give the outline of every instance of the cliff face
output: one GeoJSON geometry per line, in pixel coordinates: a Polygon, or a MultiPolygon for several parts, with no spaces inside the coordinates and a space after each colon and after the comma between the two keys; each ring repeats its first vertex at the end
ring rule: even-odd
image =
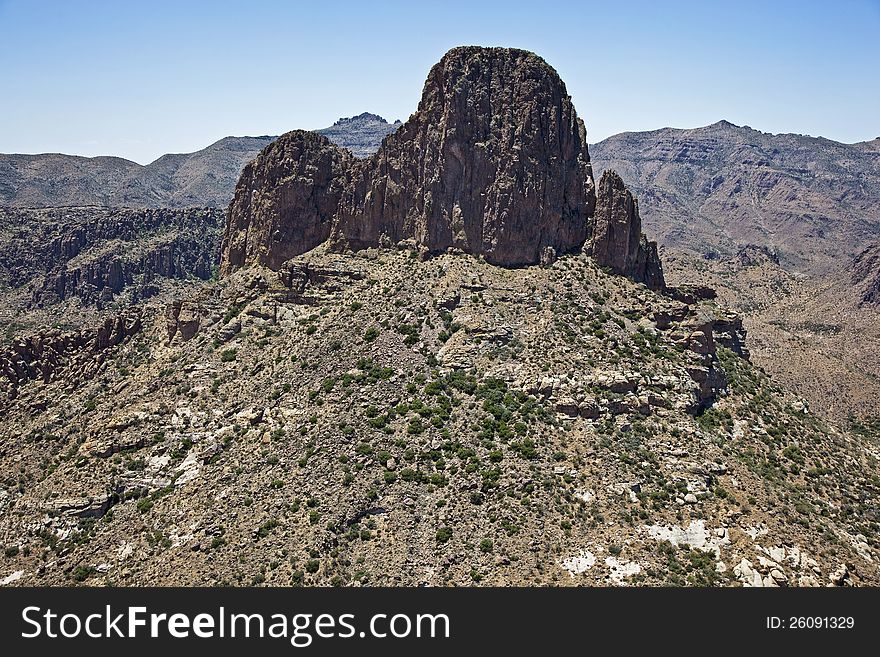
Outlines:
{"type": "Polygon", "coordinates": [[[336,211],[354,159],[349,152],[331,143],[326,137],[306,131],[294,131],[284,135],[264,149],[257,158],[246,166],[238,183],[228,215],[228,221],[223,241],[222,273],[226,273],[246,263],[258,263],[277,269],[285,260],[311,249],[327,240],[336,211]]]}
{"type": "Polygon", "coordinates": [[[644,283],[652,289],[659,290],[666,287],[655,241],[650,243],[641,232],[641,222],[637,201],[626,187],[619,175],[612,171],[606,171],[599,182],[598,199],[591,236],[587,246],[588,251],[600,265],[608,267],[616,273],[644,283]]]}
{"type": "Polygon", "coordinates": [[[556,72],[539,57],[524,51],[495,48],[455,48],[430,71],[418,110],[401,129],[386,139],[379,151],[356,172],[354,183],[333,232],[333,246],[355,248],[410,239],[436,253],[449,247],[485,256],[488,262],[505,265],[535,264],[545,246],[563,252],[579,248],[586,236],[586,218],[596,203],[584,129],[556,72]]]}
{"type": "Polygon", "coordinates": [[[618,176],[609,179],[601,215],[596,212],[596,195],[585,130],[556,71],[534,53],[515,49],[463,47],[450,50],[429,73],[417,113],[385,139],[375,155],[361,160],[319,136],[302,132],[289,133],[267,148],[244,170],[231,205],[223,244],[221,272],[225,274],[247,264],[261,264],[277,270],[283,262],[329,240],[331,250],[342,251],[403,243],[433,255],[451,249],[484,257],[488,263],[511,267],[551,261],[556,255],[579,250],[587,240],[602,264],[658,290],[664,285],[655,248],[641,236],[637,207],[618,176]]]}
{"type": "Polygon", "coordinates": [[[880,242],[870,245],[856,257],[851,268],[851,281],[860,294],[859,306],[880,306],[880,242]]]}
{"type": "Polygon", "coordinates": [[[219,239],[223,223],[223,214],[221,210],[193,208],[185,210],[73,207],[65,208],[25,209],[0,208],[0,283],[11,290],[28,286],[30,303],[42,306],[74,297],[86,304],[102,304],[124,290],[130,291],[133,299],[153,296],[166,279],[210,278],[216,265],[219,239]]]}

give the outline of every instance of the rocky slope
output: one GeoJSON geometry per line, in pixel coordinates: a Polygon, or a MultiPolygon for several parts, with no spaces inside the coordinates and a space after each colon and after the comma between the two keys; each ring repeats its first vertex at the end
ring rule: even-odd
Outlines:
{"type": "Polygon", "coordinates": [[[0,530],[2,582],[20,584],[446,585],[453,584],[810,585],[877,584],[877,447],[862,437],[830,429],[734,351],[736,327],[714,302],[681,303],[598,268],[588,255],[565,255],[550,267],[497,268],[466,255],[444,254],[421,263],[411,250],[370,249],[340,257],[321,246],[279,269],[245,268],[170,307],[146,305],[140,330],[98,354],[63,353],[47,382],[39,377],[16,384],[16,399],[4,401],[0,530]],[[87,367],[88,378],[64,376],[87,367]]]}
{"type": "Polygon", "coordinates": [[[169,292],[189,280],[207,280],[217,271],[224,214],[221,210],[191,208],[186,210],[148,209],[143,210],[81,207],[77,208],[18,209],[0,207],[0,314],[7,339],[27,332],[29,327],[74,326],[97,319],[100,310],[124,307],[143,299],[169,292]]]}
{"type": "MultiPolygon", "coordinates": [[[[277,137],[263,136],[259,137],[226,137],[195,153],[164,155],[146,166],[121,158],[111,157],[89,158],[59,154],[17,155],[0,154],[0,205],[19,207],[86,206],[112,206],[181,208],[190,206],[227,207],[243,167],[277,137]]],[[[400,122],[389,123],[374,114],[365,113],[355,117],[339,119],[333,126],[318,131],[335,143],[361,157],[374,152],[385,135],[399,127],[400,122]]]]}
{"type": "Polygon", "coordinates": [[[354,161],[344,150],[301,130],[288,133],[262,152],[239,181],[224,238],[221,272],[228,273],[243,265],[258,263],[277,269],[287,258],[306,252],[328,238],[334,250],[358,249],[406,242],[422,250],[425,256],[451,250],[482,256],[492,264],[515,266],[550,261],[558,255],[587,247],[599,263],[657,287],[663,284],[656,250],[640,234],[635,206],[618,177],[604,188],[603,214],[595,214],[596,196],[584,128],[557,73],[535,54],[513,49],[454,48],[430,71],[417,112],[383,143],[372,157],[354,161]]]}

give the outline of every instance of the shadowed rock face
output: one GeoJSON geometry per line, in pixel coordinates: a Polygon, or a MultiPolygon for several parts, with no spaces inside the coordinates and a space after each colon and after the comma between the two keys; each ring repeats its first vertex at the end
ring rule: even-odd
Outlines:
{"type": "Polygon", "coordinates": [[[387,136],[374,156],[360,160],[318,135],[299,131],[289,133],[265,149],[243,172],[230,208],[223,248],[221,274],[255,262],[277,270],[283,262],[328,241],[335,252],[404,243],[431,254],[453,249],[484,257],[490,263],[508,267],[551,262],[555,255],[578,250],[586,244],[600,263],[656,290],[665,288],[656,247],[642,236],[637,204],[617,174],[606,173],[598,208],[585,130],[556,71],[532,52],[501,48],[460,47],[449,51],[429,73],[417,112],[395,132],[387,136]]]}
{"type": "Polygon", "coordinates": [[[426,82],[418,111],[396,132],[387,138],[376,154],[359,169],[333,232],[333,246],[353,249],[409,239],[433,252],[452,247],[487,257],[487,261],[505,266],[538,263],[541,250],[549,246],[561,253],[579,248],[586,237],[586,221],[596,203],[583,124],[577,117],[563,82],[549,65],[531,52],[510,49],[465,47],[453,49],[432,69],[426,82]]]}
{"type": "Polygon", "coordinates": [[[311,249],[326,241],[354,158],[349,152],[331,143],[326,137],[310,132],[298,130],[287,133],[265,148],[256,159],[245,167],[236,189],[234,198],[229,208],[227,225],[222,247],[221,273],[227,273],[246,263],[259,263],[276,270],[285,260],[311,249]]]}
{"type": "Polygon", "coordinates": [[[608,267],[616,273],[644,283],[651,289],[662,290],[665,285],[656,243],[648,241],[642,233],[637,201],[626,188],[621,178],[614,171],[605,171],[598,186],[596,211],[592,224],[593,230],[588,245],[588,251],[600,265],[608,267]]]}

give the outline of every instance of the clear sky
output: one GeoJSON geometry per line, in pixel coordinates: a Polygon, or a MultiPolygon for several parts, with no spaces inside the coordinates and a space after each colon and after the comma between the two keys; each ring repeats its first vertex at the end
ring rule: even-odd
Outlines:
{"type": "Polygon", "coordinates": [[[116,154],[145,164],[162,153],[195,151],[226,135],[279,134],[293,128],[323,128],[340,117],[368,111],[404,121],[416,107],[428,69],[452,46],[468,44],[520,47],[537,52],[559,71],[594,142],[617,132],[704,125],[723,119],[769,132],[798,132],[852,143],[880,136],[880,0],[794,1],[648,1],[604,0],[593,2],[442,0],[401,2],[326,0],[319,2],[252,0],[171,1],[161,0],[0,0],[0,152],[60,152],[85,155],[116,154]]]}

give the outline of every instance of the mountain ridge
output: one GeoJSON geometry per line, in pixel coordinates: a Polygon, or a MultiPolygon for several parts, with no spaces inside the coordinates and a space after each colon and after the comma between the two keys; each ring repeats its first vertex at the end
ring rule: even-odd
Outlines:
{"type": "Polygon", "coordinates": [[[722,121],[704,127],[689,129],[670,128],[618,134],[591,146],[595,162],[617,170],[639,198],[645,223],[663,246],[704,254],[708,258],[733,255],[746,244],[774,246],[785,266],[814,273],[826,272],[838,266],[838,261],[856,256],[862,243],[880,237],[880,161],[871,142],[845,144],[824,138],[787,133],[772,134],[722,121]]]}
{"type": "MultiPolygon", "coordinates": [[[[144,165],[116,156],[98,156],[90,157],[57,153],[29,154],[0,154],[0,205],[28,208],[98,205],[110,207],[225,207],[230,202],[234,188],[243,167],[278,136],[226,136],[197,151],[186,153],[167,153],[144,165]]],[[[400,122],[389,123],[375,114],[363,113],[357,116],[339,120],[331,126],[315,132],[326,133],[340,145],[360,157],[376,147],[384,135],[400,126],[400,122]]]]}

